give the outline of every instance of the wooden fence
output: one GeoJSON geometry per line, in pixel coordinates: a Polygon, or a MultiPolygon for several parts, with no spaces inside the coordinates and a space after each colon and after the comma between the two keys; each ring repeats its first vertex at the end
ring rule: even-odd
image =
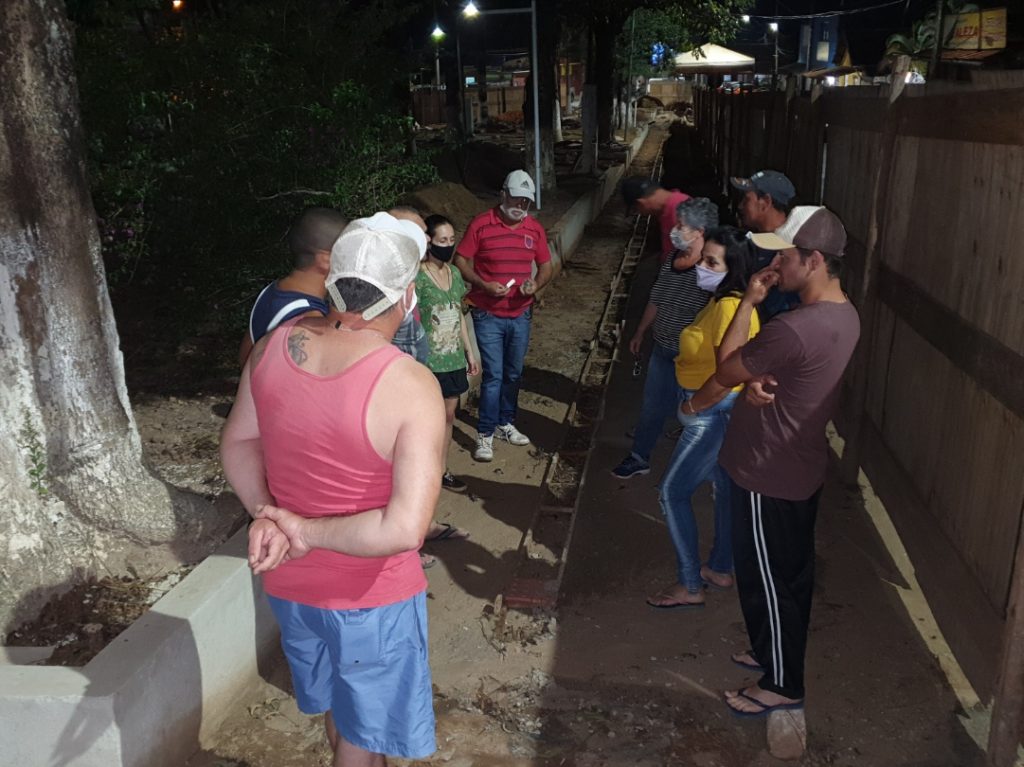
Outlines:
{"type": "Polygon", "coordinates": [[[887,504],[953,650],[983,699],[993,692],[1005,616],[1017,608],[1009,601],[1024,506],[1024,80],[1019,73],[1007,73],[982,83],[932,83],[926,86],[825,89],[811,98],[781,93],[726,95],[703,90],[694,94],[697,128],[723,179],[769,167],[783,171],[794,181],[800,203],[825,204],[843,219],[850,238],[845,286],[861,312],[865,331],[844,396],[844,436],[860,436],[859,461],[887,504]]]}

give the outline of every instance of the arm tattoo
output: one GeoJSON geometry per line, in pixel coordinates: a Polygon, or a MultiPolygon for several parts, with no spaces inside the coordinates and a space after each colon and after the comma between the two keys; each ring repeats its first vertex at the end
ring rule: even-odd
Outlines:
{"type": "Polygon", "coordinates": [[[289,353],[294,362],[300,366],[308,359],[308,355],[304,348],[304,344],[309,338],[304,331],[300,330],[299,332],[289,335],[287,344],[289,353]]]}

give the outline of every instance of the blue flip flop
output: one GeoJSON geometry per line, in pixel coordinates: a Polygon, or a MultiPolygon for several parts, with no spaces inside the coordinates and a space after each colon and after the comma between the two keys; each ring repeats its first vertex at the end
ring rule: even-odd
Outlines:
{"type": "Polygon", "coordinates": [[[724,701],[733,714],[737,716],[751,718],[764,716],[773,711],[780,710],[795,710],[802,709],[804,705],[803,701],[799,701],[791,703],[782,703],[771,705],[762,702],[740,690],[736,695],[737,698],[742,698],[758,706],[758,710],[752,711],[742,711],[734,707],[730,702],[733,699],[728,696],[724,697],[724,701]]]}

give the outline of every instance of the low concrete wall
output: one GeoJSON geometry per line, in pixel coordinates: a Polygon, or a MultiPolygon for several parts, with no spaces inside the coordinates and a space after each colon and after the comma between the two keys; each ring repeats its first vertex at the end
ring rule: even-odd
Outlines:
{"type": "Polygon", "coordinates": [[[244,529],[199,566],[83,668],[0,666],[0,763],[30,767],[179,767],[221,723],[232,702],[257,681],[259,658],[276,643],[276,626],[256,579],[251,576],[246,561],[246,533],[244,529]]]}

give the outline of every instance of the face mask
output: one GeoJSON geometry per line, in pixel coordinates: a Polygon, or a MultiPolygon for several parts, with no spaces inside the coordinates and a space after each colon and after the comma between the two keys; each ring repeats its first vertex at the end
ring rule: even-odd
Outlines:
{"type": "Polygon", "coordinates": [[[520,222],[528,215],[528,211],[521,208],[502,205],[500,209],[507,218],[515,222],[520,222]]]}
{"type": "Polygon", "coordinates": [[[448,262],[453,258],[455,247],[453,246],[442,246],[431,243],[430,246],[430,252],[434,257],[443,262],[448,262]]]}
{"type": "Polygon", "coordinates": [[[678,250],[688,250],[691,245],[696,239],[695,237],[688,240],[684,238],[681,231],[677,229],[673,229],[670,233],[671,244],[678,250]]]}
{"type": "Polygon", "coordinates": [[[709,292],[714,292],[726,276],[727,272],[716,272],[700,264],[696,264],[696,281],[699,288],[709,292]]]}

